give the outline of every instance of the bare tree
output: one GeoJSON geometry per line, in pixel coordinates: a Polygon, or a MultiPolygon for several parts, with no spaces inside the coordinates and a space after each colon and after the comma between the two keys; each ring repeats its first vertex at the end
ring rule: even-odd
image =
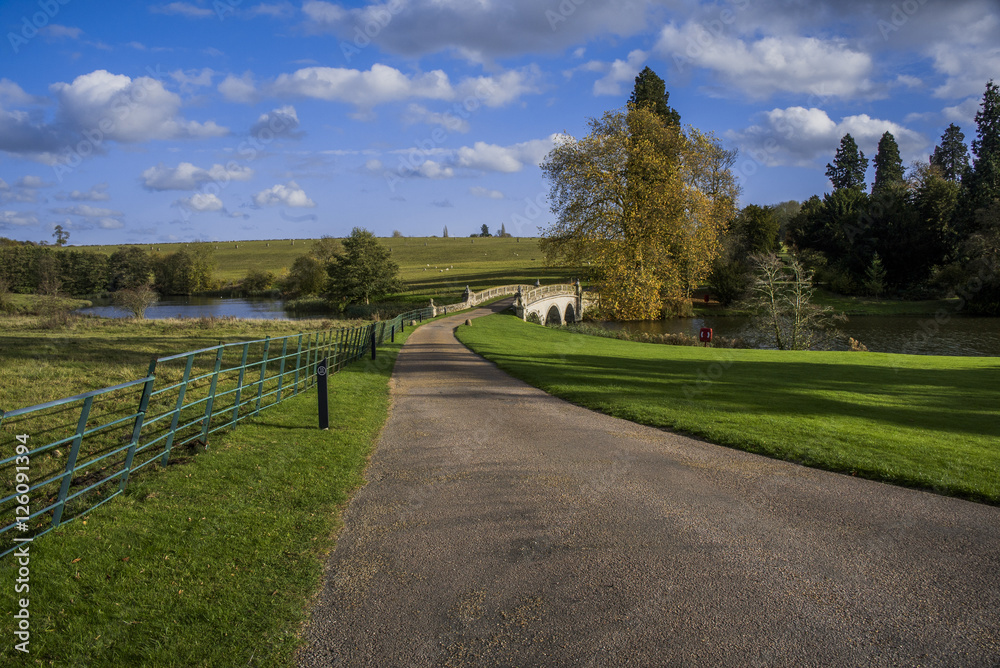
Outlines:
{"type": "Polygon", "coordinates": [[[121,289],[113,294],[112,299],[114,305],[132,313],[133,317],[137,319],[143,319],[146,310],[158,301],[159,295],[148,285],[143,285],[138,287],[121,289]]]}
{"type": "Polygon", "coordinates": [[[837,323],[847,319],[841,314],[836,314],[831,307],[811,304],[813,293],[812,273],[808,271],[792,256],[787,262],[774,253],[751,255],[754,274],[750,295],[742,305],[752,313],[747,338],[763,346],[786,350],[827,349],[844,335],[835,327],[837,323]]]}

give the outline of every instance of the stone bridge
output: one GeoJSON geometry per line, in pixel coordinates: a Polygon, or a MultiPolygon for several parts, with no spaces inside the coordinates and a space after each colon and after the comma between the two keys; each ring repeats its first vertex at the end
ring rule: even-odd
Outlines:
{"type": "Polygon", "coordinates": [[[554,322],[561,325],[580,321],[588,301],[578,281],[574,284],[536,285],[509,285],[492,288],[478,293],[472,291],[467,287],[463,297],[463,302],[444,306],[435,306],[435,315],[443,314],[472,307],[491,299],[512,294],[516,296],[514,307],[516,314],[524,320],[534,314],[543,325],[554,322]]]}

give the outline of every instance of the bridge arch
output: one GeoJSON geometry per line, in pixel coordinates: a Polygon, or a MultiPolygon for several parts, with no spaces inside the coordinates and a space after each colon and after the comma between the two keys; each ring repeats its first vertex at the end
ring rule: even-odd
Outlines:
{"type": "Polygon", "coordinates": [[[543,325],[562,325],[566,323],[561,312],[558,304],[552,304],[549,308],[543,320],[543,325]]]}

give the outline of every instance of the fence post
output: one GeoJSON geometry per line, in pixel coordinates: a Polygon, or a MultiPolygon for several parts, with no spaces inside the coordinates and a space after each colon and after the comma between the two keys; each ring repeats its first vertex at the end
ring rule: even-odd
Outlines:
{"type": "Polygon", "coordinates": [[[73,441],[58,495],[51,526],[58,527],[61,522],[66,500],[79,451],[93,401],[94,396],[88,396],[84,401],[76,432],[73,441]]]}
{"type": "MultiPolygon", "coordinates": [[[[148,380],[144,384],[139,406],[138,414],[133,427],[133,431],[127,454],[121,481],[119,485],[119,492],[124,492],[128,481],[135,452],[140,436],[145,414],[147,410],[155,379],[150,372],[148,380]]],[[[155,370],[156,358],[154,358],[150,366],[150,370],[155,370]]]]}
{"type": "Polygon", "coordinates": [[[376,331],[377,325],[373,325],[371,329],[370,337],[371,353],[371,359],[374,360],[376,359],[376,331]]]}
{"type": "Polygon", "coordinates": [[[215,395],[217,387],[217,383],[223,357],[224,349],[224,344],[220,341],[213,374],[210,386],[209,395],[206,404],[206,408],[202,431],[202,441],[206,448],[208,447],[208,437],[211,421],[215,395]]]}
{"type": "Polygon", "coordinates": [[[162,467],[167,464],[169,456],[175,436],[177,427],[182,409],[188,383],[193,365],[194,357],[194,353],[188,354],[188,356],[181,383],[179,388],[177,401],[169,430],[161,463],[162,467]]]}
{"type": "Polygon", "coordinates": [[[281,402],[281,398],[283,383],[283,378],[285,371],[285,366],[287,350],[287,342],[288,336],[282,338],[283,342],[282,347],[281,357],[278,380],[277,397],[277,402],[281,402]]]}
{"type": "Polygon", "coordinates": [[[328,387],[327,383],[328,369],[328,358],[324,357],[320,362],[317,371],[317,385],[319,429],[326,430],[329,428],[328,405],[328,387]]]}
{"type": "Polygon", "coordinates": [[[299,391],[299,373],[301,366],[301,361],[302,339],[303,335],[301,332],[298,336],[298,340],[296,356],[296,362],[294,380],[294,388],[293,395],[297,395],[299,391]]]}
{"type": "Polygon", "coordinates": [[[248,356],[249,342],[245,342],[243,347],[243,351],[240,368],[238,376],[238,382],[235,395],[235,402],[231,424],[235,424],[239,418],[239,412],[245,375],[245,369],[248,356]]]}
{"type": "Polygon", "coordinates": [[[263,357],[260,368],[260,377],[258,387],[256,403],[256,407],[253,414],[259,413],[261,407],[263,388],[266,377],[266,371],[269,355],[270,338],[268,335],[265,339],[263,357]]]}

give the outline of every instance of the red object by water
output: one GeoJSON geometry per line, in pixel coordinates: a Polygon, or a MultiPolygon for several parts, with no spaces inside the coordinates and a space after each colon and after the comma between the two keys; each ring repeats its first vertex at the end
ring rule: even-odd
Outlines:
{"type": "Polygon", "coordinates": [[[699,341],[703,343],[710,343],[712,340],[713,332],[712,328],[704,327],[700,329],[699,341]]]}

